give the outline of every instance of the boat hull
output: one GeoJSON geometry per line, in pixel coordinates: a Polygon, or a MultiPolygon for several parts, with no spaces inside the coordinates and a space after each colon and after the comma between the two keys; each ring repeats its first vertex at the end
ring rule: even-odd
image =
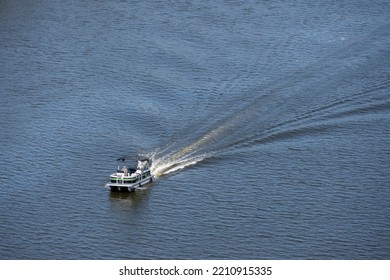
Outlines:
{"type": "Polygon", "coordinates": [[[135,183],[130,184],[122,183],[108,183],[104,186],[108,189],[113,192],[131,192],[135,191],[143,186],[152,182],[153,181],[153,177],[143,178],[142,180],[135,183]]]}

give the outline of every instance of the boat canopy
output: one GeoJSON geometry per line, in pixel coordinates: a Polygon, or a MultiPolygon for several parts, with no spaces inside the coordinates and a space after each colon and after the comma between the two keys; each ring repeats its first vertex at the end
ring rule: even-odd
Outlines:
{"type": "Polygon", "coordinates": [[[127,160],[137,160],[142,162],[145,161],[149,162],[151,160],[147,157],[145,156],[133,156],[125,155],[117,159],[117,161],[123,161],[123,162],[127,160]]]}

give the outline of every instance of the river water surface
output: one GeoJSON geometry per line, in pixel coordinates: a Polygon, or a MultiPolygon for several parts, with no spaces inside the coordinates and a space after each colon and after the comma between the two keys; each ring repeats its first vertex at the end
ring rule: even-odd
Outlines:
{"type": "Polygon", "coordinates": [[[388,1],[215,1],[118,1],[0,0],[0,235],[0,259],[390,259],[390,6],[388,1]],[[116,157],[140,154],[149,155],[153,160],[152,169],[158,180],[142,190],[128,194],[111,193],[103,187],[116,167],[116,157]]]}

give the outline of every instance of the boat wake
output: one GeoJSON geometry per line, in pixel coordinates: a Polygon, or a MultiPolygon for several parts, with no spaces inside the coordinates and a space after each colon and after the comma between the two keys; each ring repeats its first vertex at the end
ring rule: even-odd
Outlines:
{"type": "Polygon", "coordinates": [[[339,52],[335,57],[323,59],[316,64],[264,85],[254,88],[251,93],[243,102],[231,104],[219,103],[213,111],[219,113],[208,115],[203,121],[197,120],[171,138],[167,144],[155,150],[150,156],[153,161],[151,168],[153,174],[158,177],[171,173],[198,163],[206,159],[224,154],[233,153],[249,147],[254,148],[272,142],[306,136],[311,136],[332,133],[332,129],[347,125],[352,120],[362,116],[366,118],[390,110],[390,97],[389,93],[390,83],[389,65],[386,50],[377,48],[374,38],[368,38],[369,43],[361,44],[357,47],[339,52]],[[362,48],[371,48],[369,53],[375,54],[368,58],[362,48]],[[367,78],[367,68],[376,70],[367,78]],[[234,108],[234,112],[228,112],[228,108],[234,108]]]}
{"type": "Polygon", "coordinates": [[[179,149],[175,149],[179,143],[176,140],[173,144],[166,146],[163,150],[158,150],[154,153],[152,155],[153,164],[151,169],[153,174],[157,177],[177,171],[191,165],[193,165],[205,159],[213,156],[217,151],[204,149],[210,144],[215,141],[218,141],[231,124],[226,123],[209,132],[202,136],[194,142],[184,146],[179,149]]]}
{"type": "MultiPolygon", "coordinates": [[[[390,102],[386,101],[390,97],[388,93],[382,90],[390,88],[390,81],[370,88],[347,98],[340,98],[298,114],[292,115],[286,119],[278,119],[278,113],[266,115],[258,104],[248,106],[247,110],[230,118],[215,128],[207,132],[191,143],[183,146],[187,139],[173,141],[163,149],[157,150],[151,155],[153,162],[151,169],[153,174],[157,177],[168,174],[198,163],[206,159],[223,154],[234,153],[246,148],[290,139],[302,136],[312,136],[330,133],[334,129],[346,124],[352,118],[362,114],[375,114],[379,111],[390,110],[390,102]],[[259,119],[259,115],[264,115],[263,119],[259,119]]],[[[290,107],[286,103],[279,112],[290,107]]],[[[267,104],[272,105],[269,99],[267,104]]]]}

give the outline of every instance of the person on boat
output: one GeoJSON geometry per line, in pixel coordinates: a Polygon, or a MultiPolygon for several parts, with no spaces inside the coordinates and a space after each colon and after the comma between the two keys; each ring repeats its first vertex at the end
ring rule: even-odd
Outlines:
{"type": "Polygon", "coordinates": [[[128,176],[128,168],[125,166],[123,166],[122,171],[124,172],[124,176],[128,176]]]}

